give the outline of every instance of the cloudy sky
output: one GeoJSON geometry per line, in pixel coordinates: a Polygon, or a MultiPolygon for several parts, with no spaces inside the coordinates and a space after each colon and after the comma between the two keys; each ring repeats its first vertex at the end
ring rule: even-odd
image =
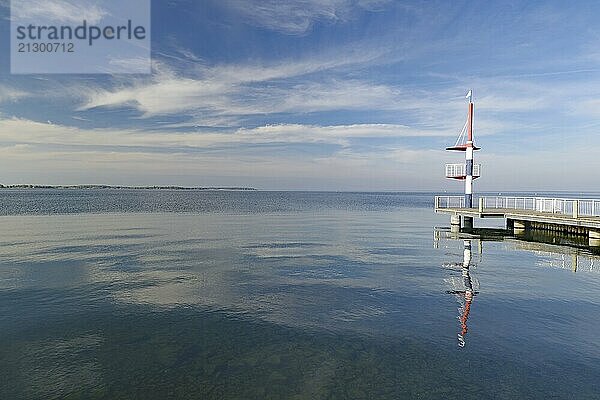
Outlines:
{"type": "MultiPolygon", "coordinates": [[[[443,163],[462,160],[463,155],[443,152],[445,146],[453,144],[466,118],[465,93],[472,87],[475,94],[475,133],[483,175],[475,190],[600,190],[600,3],[593,1],[493,1],[283,0],[159,0],[151,2],[153,75],[10,75],[10,57],[0,57],[0,183],[76,184],[97,183],[133,185],[166,184],[197,186],[251,186],[264,189],[357,190],[460,190],[460,184],[443,179],[443,163]]],[[[51,10],[69,22],[75,14],[103,13],[83,0],[61,0],[51,10]]],[[[0,0],[0,52],[9,55],[9,1],[0,0]]]]}

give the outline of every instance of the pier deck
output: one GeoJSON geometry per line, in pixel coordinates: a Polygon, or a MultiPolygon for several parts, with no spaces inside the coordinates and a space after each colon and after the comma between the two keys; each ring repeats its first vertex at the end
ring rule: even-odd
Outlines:
{"type": "Polygon", "coordinates": [[[535,229],[566,232],[576,234],[587,235],[591,238],[600,239],[600,199],[570,199],[527,197],[489,197],[483,196],[475,199],[474,203],[478,204],[478,208],[468,208],[464,206],[464,200],[462,196],[436,196],[435,201],[435,212],[451,215],[453,225],[460,225],[460,219],[487,218],[505,218],[507,229],[535,229]]]}
{"type": "Polygon", "coordinates": [[[530,221],[534,222],[574,226],[600,229],[600,217],[593,217],[581,216],[576,218],[575,217],[557,213],[543,212],[530,210],[508,209],[486,209],[480,210],[477,208],[436,208],[435,212],[477,218],[503,218],[509,220],[530,221]]]}

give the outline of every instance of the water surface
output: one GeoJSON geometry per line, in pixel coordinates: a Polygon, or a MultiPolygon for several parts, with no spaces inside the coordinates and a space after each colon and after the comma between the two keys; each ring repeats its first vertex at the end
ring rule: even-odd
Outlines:
{"type": "Polygon", "coordinates": [[[84,398],[203,399],[434,398],[598,398],[600,367],[600,261],[585,250],[513,241],[473,241],[469,275],[474,292],[465,321],[464,241],[448,235],[434,235],[434,227],[448,224],[447,217],[433,214],[431,194],[379,193],[219,192],[76,190],[14,190],[0,192],[0,399],[84,398]]]}

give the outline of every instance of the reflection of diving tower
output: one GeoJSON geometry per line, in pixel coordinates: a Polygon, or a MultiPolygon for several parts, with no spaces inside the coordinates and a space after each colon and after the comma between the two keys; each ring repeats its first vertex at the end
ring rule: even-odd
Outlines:
{"type": "MultiPolygon", "coordinates": [[[[446,177],[452,179],[461,180],[465,180],[465,187],[464,208],[473,208],[473,200],[472,196],[473,180],[480,177],[481,165],[474,165],[473,160],[473,151],[481,149],[474,145],[473,136],[473,121],[474,107],[472,90],[470,90],[466,96],[469,101],[468,117],[454,146],[446,148],[446,150],[453,151],[464,151],[466,155],[466,160],[465,164],[446,164],[446,177]],[[467,134],[465,139],[465,132],[467,134]]],[[[473,217],[464,217],[464,228],[468,230],[473,228],[473,217]]]]}
{"type": "MultiPolygon", "coordinates": [[[[468,331],[467,323],[474,298],[474,296],[478,294],[475,290],[475,286],[470,274],[470,270],[472,258],[472,244],[471,240],[464,240],[463,262],[461,263],[445,264],[445,266],[452,267],[457,267],[461,268],[461,274],[462,282],[458,285],[455,284],[454,290],[448,290],[446,293],[456,295],[459,299],[461,305],[459,318],[461,330],[458,334],[458,343],[460,347],[464,347],[466,343],[466,335],[468,331]]],[[[452,279],[450,282],[454,282],[452,279]]]]}
{"type": "Polygon", "coordinates": [[[464,240],[464,256],[462,272],[463,283],[465,288],[464,295],[465,302],[462,313],[459,319],[461,324],[461,331],[458,335],[459,346],[464,348],[466,335],[468,330],[467,323],[473,298],[475,293],[473,289],[472,279],[469,272],[471,260],[471,240],[464,240]]]}

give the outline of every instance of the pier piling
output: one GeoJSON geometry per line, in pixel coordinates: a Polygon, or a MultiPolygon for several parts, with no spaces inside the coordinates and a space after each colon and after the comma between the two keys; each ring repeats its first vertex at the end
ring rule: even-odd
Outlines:
{"type": "Polygon", "coordinates": [[[474,226],[473,221],[474,220],[473,217],[463,217],[463,230],[467,232],[468,232],[472,231],[474,226]]]}
{"type": "Polygon", "coordinates": [[[527,224],[523,221],[518,220],[514,220],[513,223],[513,232],[516,236],[517,235],[525,233],[526,227],[527,229],[527,224]]]}
{"type": "Polygon", "coordinates": [[[456,215],[451,215],[451,232],[456,233],[460,232],[461,224],[461,217],[462,216],[454,214],[456,215]]]}
{"type": "Polygon", "coordinates": [[[589,245],[592,247],[600,247],[600,230],[598,230],[590,229],[588,233],[589,241],[589,245]]]}

